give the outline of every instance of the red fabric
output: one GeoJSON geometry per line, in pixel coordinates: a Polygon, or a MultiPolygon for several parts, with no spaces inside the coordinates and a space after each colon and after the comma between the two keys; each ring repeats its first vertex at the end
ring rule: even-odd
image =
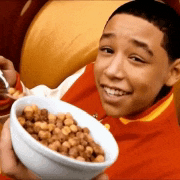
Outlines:
{"type": "MultiPolygon", "coordinates": [[[[17,72],[16,77],[16,82],[15,89],[20,91],[21,93],[22,91],[22,87],[20,81],[20,76],[17,72]]],[[[13,100],[9,98],[5,99],[7,100],[0,100],[0,106],[6,106],[4,105],[10,104],[14,101],[13,100]]]]}
{"type": "MultiPolygon", "coordinates": [[[[152,179],[158,178],[159,179],[167,178],[174,179],[180,179],[180,132],[177,119],[175,109],[174,102],[173,100],[166,110],[155,119],[150,122],[139,122],[137,121],[129,123],[125,125],[118,119],[112,118],[106,115],[102,108],[98,93],[95,86],[94,79],[93,66],[92,64],[87,67],[85,73],[76,81],[62,99],[63,100],[77,106],[92,115],[92,114],[97,113],[99,119],[103,118],[102,124],[106,123],[110,124],[110,131],[114,136],[119,146],[120,153],[117,161],[109,168],[106,171],[110,179],[141,179],[145,178],[152,179]]],[[[146,115],[167,99],[167,96],[155,105],[138,116],[146,115]]]]}
{"type": "Polygon", "coordinates": [[[0,180],[13,180],[1,174],[0,175],[0,180]]]}
{"type": "Polygon", "coordinates": [[[72,104],[74,104],[78,107],[86,111],[91,115],[97,114],[98,112],[98,118],[99,120],[105,117],[106,115],[105,111],[104,110],[101,105],[99,94],[98,95],[97,90],[94,80],[93,64],[90,64],[90,65],[86,67],[86,70],[83,76],[80,77],[76,82],[62,98],[61,100],[63,100],[72,104]]]}

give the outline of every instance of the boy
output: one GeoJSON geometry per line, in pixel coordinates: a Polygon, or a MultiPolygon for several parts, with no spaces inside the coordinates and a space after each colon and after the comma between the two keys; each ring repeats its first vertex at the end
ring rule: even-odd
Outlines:
{"type": "MultiPolygon", "coordinates": [[[[173,98],[173,90],[172,86],[180,79],[180,29],[179,16],[168,6],[162,3],[155,1],[132,1],[120,7],[111,15],[105,27],[100,40],[98,55],[95,64],[91,64],[66,80],[56,89],[51,91],[46,86],[40,86],[30,90],[24,88],[27,94],[40,94],[44,93],[45,96],[58,98],[75,105],[93,115],[104,124],[108,124],[110,132],[113,134],[120,148],[120,153],[117,161],[109,168],[105,172],[110,179],[180,179],[180,132],[176,116],[173,98]]],[[[1,148],[1,154],[2,170],[7,174],[20,179],[36,179],[36,177],[19,162],[16,165],[15,156],[13,153],[10,139],[10,135],[7,121],[4,126],[2,133],[1,148]]],[[[1,62],[7,65],[9,61],[1,58],[1,62]]],[[[98,179],[108,178],[103,173],[98,179]]],[[[8,73],[6,78],[9,80],[13,78],[8,73]]],[[[14,68],[7,68],[8,71],[14,72],[14,68]]]]}

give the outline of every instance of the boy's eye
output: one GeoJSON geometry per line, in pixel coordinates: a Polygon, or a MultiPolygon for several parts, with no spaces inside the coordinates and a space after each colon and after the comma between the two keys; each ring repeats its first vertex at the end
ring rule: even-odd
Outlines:
{"type": "Polygon", "coordinates": [[[141,58],[135,56],[131,56],[133,57],[130,57],[130,59],[136,62],[145,63],[145,61],[141,58]]]}
{"type": "Polygon", "coordinates": [[[114,51],[110,48],[106,47],[101,47],[100,50],[101,51],[106,53],[113,54],[114,51]]]}

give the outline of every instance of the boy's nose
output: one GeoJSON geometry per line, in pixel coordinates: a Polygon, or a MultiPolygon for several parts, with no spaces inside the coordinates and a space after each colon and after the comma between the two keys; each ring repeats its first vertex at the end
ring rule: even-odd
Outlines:
{"type": "Polygon", "coordinates": [[[123,79],[125,77],[124,62],[123,58],[121,56],[117,56],[113,58],[109,63],[104,72],[106,75],[107,76],[110,78],[123,79]]]}

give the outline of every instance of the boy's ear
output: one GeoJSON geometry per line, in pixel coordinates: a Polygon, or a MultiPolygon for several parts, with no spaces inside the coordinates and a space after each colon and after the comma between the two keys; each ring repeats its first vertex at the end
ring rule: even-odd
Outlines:
{"type": "Polygon", "coordinates": [[[165,84],[167,85],[165,86],[172,86],[177,83],[180,79],[180,58],[177,59],[171,64],[169,73],[168,78],[165,84]]]}

